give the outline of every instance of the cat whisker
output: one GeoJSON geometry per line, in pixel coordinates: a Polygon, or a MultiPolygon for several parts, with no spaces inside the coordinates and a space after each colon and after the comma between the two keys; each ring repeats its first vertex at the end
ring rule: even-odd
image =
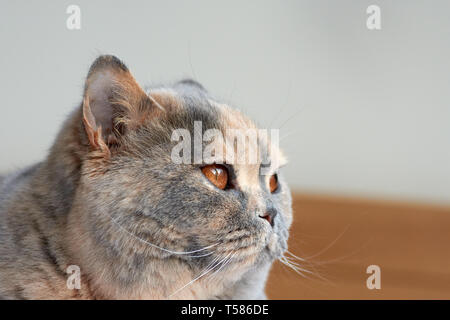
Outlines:
{"type": "Polygon", "coordinates": [[[317,253],[313,255],[306,257],[306,259],[310,259],[315,258],[321,255],[331,248],[348,230],[350,226],[351,225],[347,225],[345,229],[327,246],[321,250],[317,253]]]}
{"type": "Polygon", "coordinates": [[[303,277],[306,277],[302,272],[297,269],[296,268],[296,267],[292,265],[288,262],[280,258],[279,261],[285,265],[290,268],[303,277]]]}
{"type": "Polygon", "coordinates": [[[212,271],[216,267],[226,260],[231,253],[227,255],[227,256],[215,264],[214,263],[221,258],[217,257],[200,273],[201,274],[180,288],[178,289],[167,297],[168,298],[172,297],[174,295],[187,287],[191,285],[198,280],[212,271]],[[210,265],[214,264],[213,266],[210,265]]]}
{"type": "Polygon", "coordinates": [[[287,260],[285,256],[283,256],[278,260],[281,262],[292,269],[297,273],[306,278],[307,278],[304,273],[313,274],[314,274],[313,272],[305,269],[297,265],[292,264],[289,260],[287,260]]]}
{"type": "MultiPolygon", "coordinates": [[[[284,256],[279,260],[287,266],[293,269],[298,273],[296,269],[311,274],[320,279],[324,281],[329,282],[329,280],[324,277],[318,272],[314,266],[315,264],[308,261],[295,255],[288,251],[285,252],[288,253],[294,257],[290,257],[284,256]],[[297,262],[295,260],[301,261],[301,262],[308,263],[308,266],[312,268],[314,270],[312,271],[308,270],[301,267],[300,262],[297,262]]],[[[307,278],[309,277],[304,277],[307,278]]]]}
{"type": "Polygon", "coordinates": [[[285,256],[284,258],[289,262],[295,266],[296,266],[300,267],[301,265],[297,262],[293,260],[288,257],[285,256]]]}
{"type": "Polygon", "coordinates": [[[302,258],[297,256],[291,252],[287,250],[286,253],[287,253],[297,260],[301,261],[302,262],[306,262],[306,259],[302,258]]]}
{"type": "Polygon", "coordinates": [[[212,274],[208,277],[212,278],[222,269],[231,262],[233,258],[236,254],[236,252],[234,252],[226,261],[221,264],[223,265],[212,274]]]}
{"type": "Polygon", "coordinates": [[[299,115],[303,110],[302,108],[298,110],[290,117],[280,125],[279,130],[280,130],[290,121],[299,115]]]}
{"type": "Polygon", "coordinates": [[[292,84],[292,80],[290,80],[289,85],[287,88],[288,89],[287,92],[285,99],[285,101],[281,107],[282,108],[279,108],[277,113],[274,117],[269,126],[269,128],[272,128],[273,124],[277,121],[279,117],[283,112],[286,106],[288,105],[289,99],[291,95],[292,84]]]}
{"type": "MultiPolygon", "coordinates": [[[[131,232],[126,229],[121,225],[111,216],[110,217],[111,221],[118,227],[123,231],[137,240],[148,245],[168,253],[178,255],[191,255],[194,253],[200,252],[209,249],[218,245],[220,243],[218,243],[204,247],[203,248],[191,251],[173,251],[159,246],[145,240],[137,236],[131,232]]],[[[209,253],[203,255],[199,255],[189,256],[192,257],[202,257],[207,256],[213,254],[213,252],[209,252],[209,253]]]]}
{"type": "Polygon", "coordinates": [[[148,90],[147,95],[152,102],[161,110],[164,112],[166,112],[166,109],[151,96],[151,94],[150,90],[148,90]]]}
{"type": "Polygon", "coordinates": [[[317,270],[315,270],[314,266],[311,262],[299,257],[288,251],[285,252],[291,255],[291,257],[285,255],[284,258],[293,265],[299,267],[303,266],[301,265],[303,264],[307,264],[314,269],[315,273],[317,273],[317,270]]]}
{"type": "Polygon", "coordinates": [[[215,253],[212,251],[205,254],[197,255],[188,255],[185,257],[196,258],[197,258],[209,256],[215,253]]]}
{"type": "Polygon", "coordinates": [[[283,136],[282,137],[281,136],[279,140],[280,142],[286,140],[284,139],[291,137],[289,136],[293,136],[293,135],[298,133],[299,132],[298,130],[294,130],[294,131],[289,132],[283,136]]]}

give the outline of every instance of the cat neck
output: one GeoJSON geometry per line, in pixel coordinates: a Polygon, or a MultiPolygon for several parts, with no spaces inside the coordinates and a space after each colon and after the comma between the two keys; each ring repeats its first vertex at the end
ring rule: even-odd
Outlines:
{"type": "Polygon", "coordinates": [[[58,219],[63,218],[69,213],[80,177],[81,168],[83,156],[87,149],[87,143],[82,133],[81,109],[77,108],[66,121],[59,132],[53,145],[45,161],[39,165],[31,181],[31,186],[35,194],[35,199],[43,203],[50,204],[45,213],[51,217],[58,219]]]}

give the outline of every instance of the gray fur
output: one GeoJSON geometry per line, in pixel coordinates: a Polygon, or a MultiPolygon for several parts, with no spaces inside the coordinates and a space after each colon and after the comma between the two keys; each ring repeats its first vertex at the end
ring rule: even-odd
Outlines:
{"type": "MultiPolygon", "coordinates": [[[[215,190],[202,174],[199,165],[173,163],[170,156],[174,143],[170,139],[173,129],[184,128],[193,132],[193,121],[203,121],[203,130],[215,128],[225,132],[230,121],[202,86],[191,80],[184,80],[170,88],[181,103],[181,107],[167,108],[166,114],[150,119],[133,130],[126,130],[108,160],[100,159],[91,148],[82,121],[82,109],[77,109],[65,123],[46,160],[21,172],[0,181],[0,296],[8,298],[188,298],[211,299],[265,299],[264,286],[271,265],[287,248],[288,229],[292,219],[290,191],[279,172],[280,189],[272,195],[262,179],[248,189],[215,190]],[[82,290],[75,292],[66,288],[65,268],[72,263],[80,266],[83,276],[82,290]],[[218,264],[212,277],[205,276],[183,290],[176,291],[200,274],[208,265],[228,256],[233,258],[226,264],[218,264]],[[277,211],[273,228],[257,214],[269,209],[277,211]],[[170,252],[195,252],[191,254],[178,254],[170,252]]],[[[238,186],[243,173],[259,175],[259,168],[242,166],[235,168],[231,166],[230,170],[238,186]]],[[[111,57],[101,57],[102,61],[93,65],[104,67],[111,65],[111,57]]],[[[120,72],[128,70],[120,63],[120,72]]]]}

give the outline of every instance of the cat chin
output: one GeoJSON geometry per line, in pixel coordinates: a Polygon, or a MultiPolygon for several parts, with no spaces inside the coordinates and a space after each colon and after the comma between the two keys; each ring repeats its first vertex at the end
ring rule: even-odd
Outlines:
{"type": "Polygon", "coordinates": [[[287,249],[287,244],[286,240],[281,239],[279,235],[275,232],[271,232],[268,237],[267,244],[261,255],[265,255],[267,260],[268,259],[272,261],[277,260],[283,256],[287,249]]]}

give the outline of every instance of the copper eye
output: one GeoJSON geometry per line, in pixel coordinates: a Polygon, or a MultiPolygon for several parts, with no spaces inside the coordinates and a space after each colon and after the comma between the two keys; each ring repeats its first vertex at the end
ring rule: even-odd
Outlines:
{"type": "Polygon", "coordinates": [[[276,174],[275,174],[271,176],[269,182],[269,188],[271,193],[275,192],[278,188],[278,178],[276,174]]]}
{"type": "Polygon", "coordinates": [[[216,164],[212,164],[202,167],[201,169],[206,178],[210,181],[218,188],[222,190],[224,190],[226,187],[228,183],[228,172],[226,168],[224,166],[216,164]]]}

